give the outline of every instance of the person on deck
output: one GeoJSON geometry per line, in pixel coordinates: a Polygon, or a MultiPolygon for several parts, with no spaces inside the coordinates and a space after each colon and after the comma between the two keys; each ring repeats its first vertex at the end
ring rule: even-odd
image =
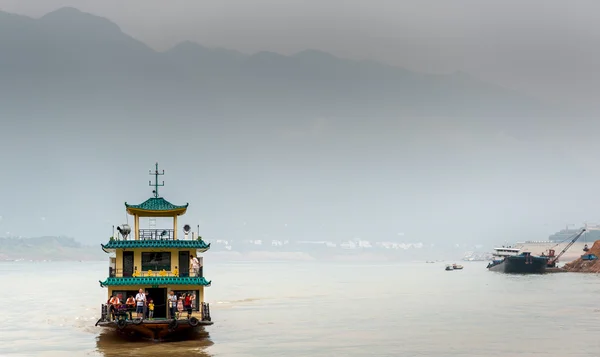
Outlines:
{"type": "Polygon", "coordinates": [[[184,309],[183,296],[181,296],[178,298],[177,307],[177,311],[178,311],[177,315],[178,319],[181,315],[184,309]]]}
{"type": "Polygon", "coordinates": [[[153,318],[154,308],[154,304],[152,299],[150,299],[148,304],[149,318],[150,319],[152,320],[153,318]]]}
{"type": "Polygon", "coordinates": [[[192,273],[194,275],[189,275],[192,276],[198,276],[199,274],[200,263],[199,263],[198,259],[194,255],[190,255],[190,262],[192,273]]]}
{"type": "Polygon", "coordinates": [[[176,319],[177,303],[177,297],[172,289],[168,298],[168,303],[170,315],[171,320],[172,319],[176,319]]]}
{"type": "Polygon", "coordinates": [[[135,309],[135,305],[136,305],[134,297],[131,294],[126,301],[127,309],[127,310],[129,314],[129,319],[132,320],[132,313],[135,309]]]}
{"type": "Polygon", "coordinates": [[[186,293],[185,296],[184,302],[184,306],[187,311],[187,318],[190,319],[192,314],[191,295],[192,294],[186,293]]]}
{"type": "Polygon", "coordinates": [[[115,311],[120,305],[120,300],[116,292],[115,292],[108,302],[109,307],[108,308],[109,315],[112,316],[113,321],[115,318],[115,311]]]}
{"type": "Polygon", "coordinates": [[[139,291],[135,299],[137,303],[136,314],[138,319],[139,318],[143,318],[144,308],[146,300],[146,297],[143,289],[139,289],[139,291]]]}

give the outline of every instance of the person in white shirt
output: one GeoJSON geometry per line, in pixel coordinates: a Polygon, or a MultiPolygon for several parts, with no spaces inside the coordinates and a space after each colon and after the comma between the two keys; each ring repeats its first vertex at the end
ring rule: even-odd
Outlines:
{"type": "Polygon", "coordinates": [[[135,299],[136,303],[136,310],[137,318],[143,318],[144,308],[146,300],[146,297],[143,289],[139,289],[139,293],[137,294],[135,299]]]}
{"type": "Polygon", "coordinates": [[[169,298],[168,296],[169,306],[170,318],[175,319],[176,319],[177,303],[178,299],[173,290],[171,290],[170,293],[169,298]]]}
{"type": "Polygon", "coordinates": [[[190,255],[190,262],[192,273],[190,276],[198,276],[199,272],[200,264],[198,260],[194,255],[190,255]]]}

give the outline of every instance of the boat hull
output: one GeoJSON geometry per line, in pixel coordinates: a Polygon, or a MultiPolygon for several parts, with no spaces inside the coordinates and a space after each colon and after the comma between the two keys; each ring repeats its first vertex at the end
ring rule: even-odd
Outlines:
{"type": "Polygon", "coordinates": [[[160,340],[167,339],[172,336],[182,337],[201,330],[206,326],[212,325],[213,321],[203,321],[199,320],[191,321],[187,319],[181,319],[175,320],[171,319],[157,320],[137,320],[107,321],[98,321],[95,325],[102,327],[115,330],[117,332],[125,335],[134,336],[155,340],[160,340]]]}
{"type": "Polygon", "coordinates": [[[490,263],[487,268],[492,271],[510,274],[544,274],[546,270],[548,259],[543,257],[523,256],[512,256],[506,258],[500,262],[494,263],[490,263]]]}

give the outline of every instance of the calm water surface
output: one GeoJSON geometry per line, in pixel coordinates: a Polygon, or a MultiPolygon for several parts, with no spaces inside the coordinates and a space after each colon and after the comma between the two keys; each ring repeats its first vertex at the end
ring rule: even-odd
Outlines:
{"type": "Polygon", "coordinates": [[[182,356],[328,356],[598,356],[596,343],[600,330],[600,277],[596,275],[570,274],[552,274],[541,276],[511,276],[485,271],[486,262],[466,263],[463,271],[445,272],[443,263],[366,264],[330,263],[212,263],[208,258],[205,274],[214,284],[206,290],[214,325],[209,327],[193,341],[162,343],[124,341],[93,325],[99,317],[100,304],[106,300],[106,289],[100,288],[98,280],[106,278],[107,262],[20,262],[0,263],[0,283],[3,288],[0,298],[0,356],[182,356]]]}

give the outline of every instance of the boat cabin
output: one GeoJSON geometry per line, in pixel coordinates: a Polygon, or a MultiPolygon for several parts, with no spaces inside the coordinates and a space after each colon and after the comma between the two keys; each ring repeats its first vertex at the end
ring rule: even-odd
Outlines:
{"type": "Polygon", "coordinates": [[[494,251],[493,255],[496,257],[500,257],[502,258],[510,256],[514,256],[519,255],[520,249],[518,248],[507,247],[503,247],[497,248],[499,247],[495,248],[494,247],[494,251]]]}

